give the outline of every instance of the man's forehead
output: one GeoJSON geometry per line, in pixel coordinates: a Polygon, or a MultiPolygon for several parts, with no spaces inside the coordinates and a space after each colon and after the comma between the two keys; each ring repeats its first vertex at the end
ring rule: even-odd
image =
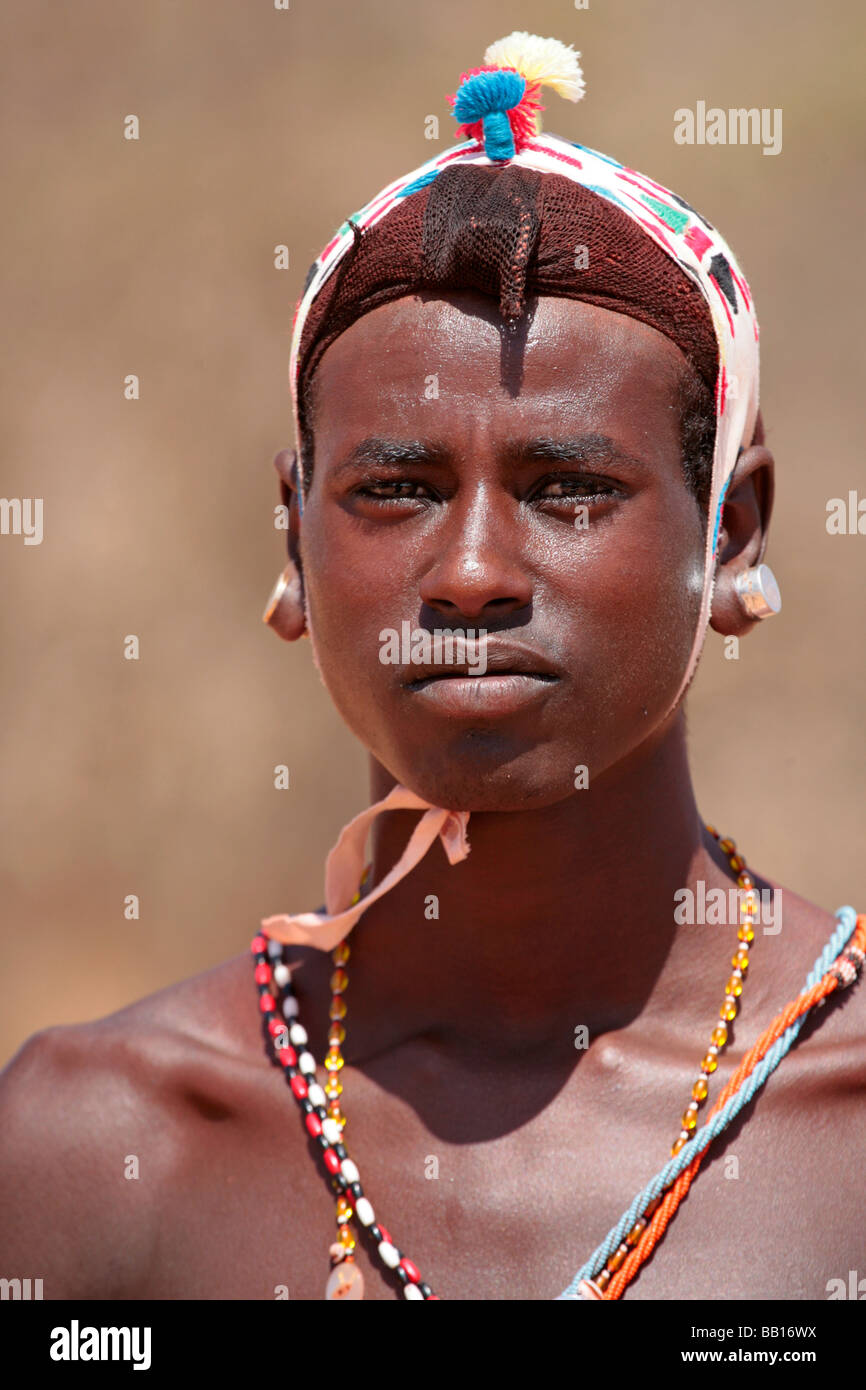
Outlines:
{"type": "MultiPolygon", "coordinates": [[[[478,321],[463,315],[463,337],[432,332],[393,344],[389,327],[349,337],[361,320],[332,344],[320,362],[313,414],[317,457],[333,479],[337,469],[387,465],[424,467],[432,463],[495,456],[504,466],[547,457],[552,463],[573,461],[601,465],[614,455],[667,464],[667,455],[680,459],[680,380],[685,361],[676,346],[651,327],[630,319],[607,324],[623,317],[590,306],[567,303],[560,319],[558,301],[551,300],[540,308],[517,367],[504,367],[497,336],[483,338],[472,351],[463,349],[477,331],[478,321]],[[557,331],[574,308],[594,323],[578,340],[557,331]],[[550,448],[537,450],[534,442],[546,440],[550,448]]],[[[385,306],[398,323],[397,301],[385,306]]],[[[437,313],[449,312],[447,306],[421,306],[437,313]]]]}
{"type": "MultiPolygon", "coordinates": [[[[676,388],[687,362],[675,343],[654,328],[632,317],[564,296],[536,296],[527,304],[527,312],[515,327],[504,325],[493,298],[470,291],[446,295],[414,295],[392,300],[359,317],[330,344],[320,360],[311,382],[311,399],[316,407],[347,389],[393,401],[406,396],[428,403],[470,396],[500,386],[509,398],[539,394],[566,398],[580,387],[597,389],[600,380],[616,387],[636,373],[649,390],[676,388]]],[[[321,412],[316,408],[316,427],[322,424],[321,412]]]]}

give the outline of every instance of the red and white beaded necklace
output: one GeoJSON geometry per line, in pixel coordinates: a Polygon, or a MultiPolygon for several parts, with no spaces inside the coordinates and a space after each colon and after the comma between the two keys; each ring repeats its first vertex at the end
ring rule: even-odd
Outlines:
{"type": "MultiPolygon", "coordinates": [[[[366,1231],[384,1268],[399,1279],[406,1300],[440,1299],[412,1261],[378,1220],[362,1186],[359,1171],[342,1141],[346,1120],[340,1101],[343,1090],[340,1074],[345,1062],[340,1048],[345,1039],[348,943],[343,939],[332,952],[330,1023],[325,1068],[329,1077],[324,1088],[316,1080],[317,1064],[309,1048],[307,1031],[299,1021],[299,1004],[292,985],[290,968],[283,958],[286,947],[261,932],[251,942],[260,1010],[265,1018],[276,1062],[281,1065],[303,1116],[307,1133],[320,1145],[322,1161],[336,1196],[337,1240],[330,1247],[331,1270],[325,1287],[325,1299],[363,1299],[364,1280],[355,1258],[356,1241],[351,1224],[353,1216],[366,1231]],[[279,1012],[273,992],[275,987],[279,995],[279,1012]]],[[[708,1079],[717,1068],[719,1052],[728,1044],[728,1024],[735,1018],[748,966],[758,902],[754,880],[732,840],[721,838],[709,824],[706,829],[715,837],[737,876],[740,912],[736,949],[717,1022],[681,1121],[681,1129],[670,1153],[675,1156],[696,1129],[698,1110],[708,1096],[708,1079]]],[[[598,1297],[643,1236],[661,1197],[649,1205],[593,1283],[598,1297]]],[[[371,868],[368,864],[353,902],[358,901],[371,868]]]]}

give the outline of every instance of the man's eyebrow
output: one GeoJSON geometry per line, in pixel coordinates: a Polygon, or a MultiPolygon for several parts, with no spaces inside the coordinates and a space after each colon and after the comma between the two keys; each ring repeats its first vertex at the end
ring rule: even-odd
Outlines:
{"type": "Polygon", "coordinates": [[[449,452],[446,446],[415,439],[397,439],[388,437],[370,436],[359,442],[333,470],[332,477],[336,478],[363,465],[384,464],[400,465],[441,463],[447,459],[449,452]]]}
{"type": "Polygon", "coordinates": [[[570,463],[607,463],[615,460],[641,468],[647,468],[647,461],[631,453],[611,437],[600,433],[590,433],[578,437],[562,439],[544,436],[539,436],[511,442],[505,452],[509,462],[516,462],[524,458],[542,461],[570,463]]]}
{"type": "MultiPolygon", "coordinates": [[[[504,461],[514,464],[527,460],[573,463],[603,464],[615,460],[641,468],[647,468],[646,461],[630,453],[609,436],[599,433],[591,433],[572,438],[560,439],[547,436],[536,436],[508,440],[504,450],[504,461]]],[[[334,469],[331,477],[336,478],[363,465],[427,465],[446,463],[453,452],[446,442],[376,436],[369,436],[358,442],[334,469]]]]}

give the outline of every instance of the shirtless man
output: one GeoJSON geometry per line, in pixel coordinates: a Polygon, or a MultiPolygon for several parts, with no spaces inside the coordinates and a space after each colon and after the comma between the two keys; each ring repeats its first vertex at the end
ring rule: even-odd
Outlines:
{"type": "MultiPolygon", "coordinates": [[[[303,562],[324,674],[341,712],[371,749],[371,792],[380,798],[399,776],[438,804],[473,805],[471,856],[454,868],[439,848],[364,915],[353,933],[344,1083],[347,1132],[378,1214],[449,1299],[554,1298],[669,1150],[729,965],[734,927],[674,925],[673,895],[680,886],[731,887],[731,869],[699,820],[687,765],[683,711],[656,723],[670,676],[670,644],[692,634],[672,588],[700,547],[700,517],[683,479],[672,406],[677,348],[638,321],[553,296],[537,301],[519,398],[500,386],[498,334],[480,295],[426,302],[402,298],[360,318],[329,348],[317,373],[316,473],[305,521],[303,562]],[[431,708],[377,659],[377,633],[419,601],[441,615],[518,640],[554,678],[476,733],[471,710],[431,708]],[[566,475],[543,459],[506,463],[508,445],[521,435],[569,439],[590,429],[617,442],[600,492],[584,481],[600,540],[585,566],[574,566],[566,475]],[[449,449],[436,464],[336,471],[361,439],[398,433],[449,449]],[[578,744],[593,774],[591,797],[563,789],[578,744]],[[447,385],[438,402],[418,401],[417,380],[432,357],[447,385]],[[634,586],[651,592],[657,637],[636,631],[634,586]],[[435,559],[419,519],[437,507],[435,559]],[[582,349],[567,387],[559,368],[576,341],[582,349]],[[439,896],[439,920],[424,918],[428,894],[439,896]],[[589,1028],[589,1047],[574,1049],[577,1025],[589,1028]]],[[[2,1079],[2,1270],[43,1277],[46,1299],[271,1298],[280,1285],[295,1299],[322,1298],[334,1205],[283,1077],[265,1054],[248,952],[95,1023],[48,1029],[27,1041],[2,1079]],[[138,1157],[139,1179],[124,1178],[129,1154],[138,1157]]],[[[866,1144],[866,997],[857,986],[818,1018],[707,1163],[655,1256],[629,1291],[629,1298],[822,1299],[829,1280],[863,1266],[864,1203],[856,1177],[866,1144]],[[738,1158],[738,1179],[723,1176],[728,1154],[738,1158]]],[[[716,1076],[720,1085],[782,1004],[797,993],[833,927],[830,915],[784,889],[782,930],[757,934],[742,1010],[716,1076]]],[[[760,552],[772,456],[759,445],[742,454],[726,508],[719,590],[760,552]]],[[[295,989],[315,1057],[327,1052],[329,954],[296,947],[295,989]]],[[[416,817],[399,811],[377,826],[373,881],[395,860],[416,817]]],[[[394,1298],[393,1282],[360,1250],[367,1298],[394,1298]]],[[[714,623],[723,633],[743,627],[728,594],[714,604],[714,623]]],[[[732,775],[751,783],[732,738],[732,775]]],[[[277,464],[291,480],[291,455],[279,454],[277,464]]]]}
{"type": "MultiPolygon", "coordinates": [[[[369,751],[372,800],[403,784],[432,806],[469,810],[471,855],[451,864],[437,841],[410,874],[367,907],[351,934],[343,1081],[347,1144],[380,1220],[446,1300],[554,1299],[670,1153],[731,972],[737,925],[680,925],[677,894],[733,888],[737,877],[698,813],[689,771],[681,687],[699,627],[708,520],[705,494],[684,468],[684,384],[695,366],[675,338],[640,316],[558,293],[533,293],[505,353],[500,303],[470,283],[433,293],[403,293],[354,316],[322,352],[311,380],[308,420],[315,444],[301,476],[293,450],[274,460],[292,512],[288,546],[299,584],[287,593],[281,635],[298,637],[312,616],[320,673],[343,718],[369,751]],[[486,673],[424,672],[380,661],[381,633],[402,625],[487,631],[494,658],[486,673]]],[[[248,951],[96,1023],[46,1029],[27,1041],[0,1078],[0,1273],[43,1278],[45,1299],[322,1299],[335,1235],[334,1196],[263,1032],[248,951]]],[[[866,995],[857,983],[809,1018],[794,1049],[712,1150],[658,1249],[626,1291],[628,1299],[828,1299],[831,1282],[863,1269],[866,1207],[858,1174],[866,1144],[866,995]]],[[[712,1081],[712,1099],[780,1008],[797,995],[835,927],[831,915],[760,875],[742,848],[759,890],[775,890],[783,911],[769,931],[757,925],[740,1006],[712,1081]]],[[[718,633],[742,638],[754,628],[734,581],[763,558],[772,501],[773,459],[759,430],[740,448],[721,514],[710,622],[718,633]]],[[[301,1018],[317,1060],[328,1050],[331,955],[313,945],[289,947],[301,1018]]],[[[378,885],[402,852],[418,814],[390,811],[374,826],[370,884],[378,885]]],[[[796,829],[796,819],[740,759],[735,729],[722,728],[736,784],[796,829]]],[[[369,1299],[392,1299],[401,1289],[360,1240],[356,1255],[369,1299]]]]}

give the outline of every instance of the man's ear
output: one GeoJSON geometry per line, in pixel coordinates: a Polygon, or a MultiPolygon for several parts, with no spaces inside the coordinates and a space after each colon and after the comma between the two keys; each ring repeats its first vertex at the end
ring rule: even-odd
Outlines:
{"type": "Polygon", "coordinates": [[[298,504],[298,497],[300,486],[297,451],[292,447],[278,451],[272,462],[278,475],[281,501],[288,510],[287,547],[288,555],[301,573],[302,568],[299,551],[300,511],[298,504]]]}
{"type": "Polygon", "coordinates": [[[710,623],[714,630],[725,636],[741,636],[751,631],[758,620],[749,616],[743,608],[735,586],[737,576],[762,562],[766,548],[774,494],[774,460],[770,451],[760,443],[745,448],[739,456],[724,502],[716,552],[716,572],[710,623]]]}
{"type": "Polygon", "coordinates": [[[295,449],[286,449],[278,452],[274,459],[274,466],[278,474],[281,500],[288,510],[287,544],[288,562],[270,594],[262,620],[269,625],[285,640],[294,641],[306,634],[306,623],[303,578],[299,542],[299,527],[297,455],[295,449]]]}

